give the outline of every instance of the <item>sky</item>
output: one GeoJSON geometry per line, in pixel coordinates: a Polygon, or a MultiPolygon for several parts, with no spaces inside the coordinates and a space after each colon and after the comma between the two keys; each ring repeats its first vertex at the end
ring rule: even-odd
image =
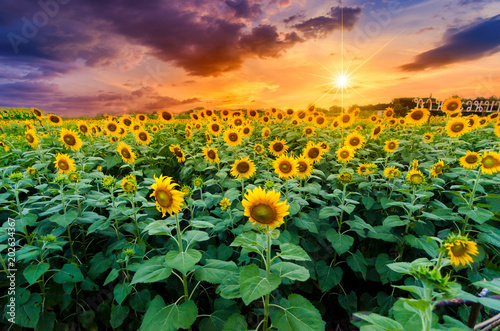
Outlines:
{"type": "Polygon", "coordinates": [[[386,103],[397,97],[434,97],[441,101],[454,95],[470,99],[500,95],[500,0],[383,0],[379,1],[335,0],[151,0],[145,1],[123,0],[0,0],[0,107],[35,107],[63,116],[93,116],[98,114],[149,113],[167,110],[177,113],[198,107],[210,109],[273,108],[302,110],[311,102],[322,108],[339,105],[386,103]],[[348,86],[341,88],[337,85],[339,77],[347,78],[348,86]]]}

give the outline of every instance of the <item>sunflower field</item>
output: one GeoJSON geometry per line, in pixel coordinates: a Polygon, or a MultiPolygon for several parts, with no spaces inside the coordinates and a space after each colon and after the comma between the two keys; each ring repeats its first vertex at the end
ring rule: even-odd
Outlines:
{"type": "Polygon", "coordinates": [[[66,119],[34,109],[30,118],[7,118],[0,121],[0,201],[1,323],[5,328],[47,330],[309,330],[492,330],[500,319],[500,113],[483,116],[461,114],[461,100],[449,99],[438,117],[423,108],[414,108],[404,117],[395,118],[393,108],[361,120],[358,108],[331,118],[309,105],[305,110],[202,110],[190,113],[190,118],[179,118],[167,110],[155,115],[136,114],[81,120],[66,119]]]}

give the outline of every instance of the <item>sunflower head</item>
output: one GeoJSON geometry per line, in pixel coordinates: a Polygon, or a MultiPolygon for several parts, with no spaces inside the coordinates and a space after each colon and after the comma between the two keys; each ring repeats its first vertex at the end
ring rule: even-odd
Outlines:
{"type": "Polygon", "coordinates": [[[480,162],[481,164],[481,170],[483,174],[492,174],[496,173],[500,171],[500,154],[495,152],[487,151],[485,152],[484,152],[480,162]]]}
{"type": "Polygon", "coordinates": [[[223,198],[220,202],[219,205],[222,211],[226,211],[231,205],[231,201],[227,198],[223,198]]]}
{"type": "Polygon", "coordinates": [[[354,157],[354,150],[349,147],[345,146],[340,148],[336,151],[336,152],[338,160],[343,163],[345,163],[351,161],[354,157]]]}
{"type": "Polygon", "coordinates": [[[362,148],[365,142],[365,138],[360,134],[356,132],[351,132],[345,139],[345,145],[355,150],[362,148]]]}
{"type": "Polygon", "coordinates": [[[27,174],[31,177],[32,177],[36,176],[38,171],[36,171],[38,170],[32,167],[28,167],[27,170],[27,174]]]}
{"type": "Polygon", "coordinates": [[[275,171],[281,179],[290,179],[296,176],[297,174],[297,163],[295,159],[284,154],[274,161],[273,166],[275,170],[275,171]]]}
{"type": "Polygon", "coordinates": [[[456,118],[449,119],[446,125],[445,129],[447,133],[450,137],[458,137],[466,133],[470,130],[470,126],[468,121],[464,118],[460,117],[456,118]]]}
{"type": "Polygon", "coordinates": [[[74,162],[74,160],[70,158],[67,154],[59,154],[59,152],[56,156],[56,161],[54,161],[56,168],[60,174],[68,174],[72,171],[75,171],[76,169],[74,162]]]}
{"type": "Polygon", "coordinates": [[[475,256],[479,254],[476,243],[468,239],[468,237],[466,236],[451,234],[445,241],[443,246],[449,257],[452,265],[457,266],[461,264],[465,266],[473,262],[471,255],[475,256]]]}
{"type": "Polygon", "coordinates": [[[117,148],[117,152],[119,153],[122,158],[123,161],[130,164],[134,163],[136,158],[135,154],[132,152],[131,147],[123,142],[120,142],[117,148]]]}
{"type": "Polygon", "coordinates": [[[313,169],[312,165],[312,161],[308,158],[303,155],[296,159],[297,167],[297,175],[299,178],[304,179],[310,176],[313,169]]]}
{"type": "Polygon", "coordinates": [[[393,117],[395,113],[394,114],[394,109],[390,107],[389,107],[385,109],[383,115],[386,118],[391,118],[393,117]]]}
{"type": "Polygon", "coordinates": [[[276,138],[274,141],[269,144],[269,150],[273,155],[278,156],[279,156],[285,153],[288,149],[288,147],[285,140],[279,139],[276,138]]]}
{"type": "Polygon", "coordinates": [[[205,160],[207,160],[210,164],[215,163],[219,163],[220,161],[220,160],[218,156],[217,149],[215,148],[205,147],[207,148],[202,148],[203,153],[205,160]]]}
{"type": "Polygon", "coordinates": [[[109,175],[102,179],[102,183],[103,187],[104,187],[109,190],[113,188],[116,181],[116,180],[113,176],[109,175]]]}
{"type": "Polygon", "coordinates": [[[136,131],[135,133],[135,137],[137,142],[144,145],[148,145],[151,143],[151,139],[149,133],[145,130],[141,128],[141,129],[136,131]]]}
{"type": "Polygon", "coordinates": [[[378,137],[382,132],[384,128],[384,126],[382,125],[376,125],[378,126],[374,127],[371,133],[371,138],[374,139],[378,138],[378,137]]]}
{"type": "Polygon", "coordinates": [[[134,175],[130,174],[128,175],[122,179],[122,182],[121,187],[124,192],[129,193],[134,193],[137,189],[137,183],[136,178],[134,175]]]}
{"type": "Polygon", "coordinates": [[[66,148],[70,148],[73,150],[77,151],[81,148],[82,144],[82,142],[77,133],[71,130],[66,130],[68,129],[63,128],[60,135],[60,139],[63,143],[63,144],[66,148]]]}
{"type": "Polygon", "coordinates": [[[434,164],[431,169],[430,174],[430,175],[434,177],[438,177],[438,175],[443,173],[444,165],[444,161],[442,160],[440,160],[434,164]]]}
{"type": "Polygon", "coordinates": [[[338,176],[338,179],[341,183],[346,185],[352,182],[353,180],[353,173],[349,171],[345,170],[341,172],[340,172],[338,176]]]}
{"type": "Polygon", "coordinates": [[[164,217],[167,212],[172,216],[180,212],[182,208],[184,201],[184,193],[181,191],[173,189],[179,185],[171,181],[173,178],[161,175],[158,178],[154,175],[155,183],[151,187],[154,191],[149,197],[155,197],[157,210],[161,212],[163,217],[164,217]]]}
{"type": "Polygon", "coordinates": [[[224,135],[224,140],[228,146],[235,147],[237,146],[242,142],[241,135],[237,130],[231,129],[232,130],[227,130],[224,135]]]}
{"type": "Polygon", "coordinates": [[[255,166],[253,161],[249,160],[249,156],[245,158],[241,158],[233,163],[231,170],[231,175],[239,179],[251,178],[254,175],[255,171],[255,166]]]}
{"type": "Polygon", "coordinates": [[[280,193],[273,190],[266,192],[261,187],[257,187],[252,190],[247,190],[241,205],[245,208],[244,215],[247,216],[252,224],[258,224],[264,226],[268,226],[271,230],[284,223],[284,217],[290,213],[288,212],[289,206],[286,200],[283,202],[279,202],[280,197],[280,193]]]}
{"type": "Polygon", "coordinates": [[[460,98],[450,98],[443,103],[442,108],[443,111],[448,113],[450,112],[454,112],[461,109],[462,103],[460,98]]]}
{"type": "Polygon", "coordinates": [[[430,115],[430,113],[427,109],[421,108],[414,108],[410,113],[406,115],[405,119],[407,123],[415,125],[421,125],[425,123],[428,119],[430,115]]]}
{"type": "Polygon", "coordinates": [[[303,134],[306,136],[310,137],[310,136],[314,135],[315,132],[314,127],[310,126],[306,126],[303,130],[303,134]]]}
{"type": "Polygon", "coordinates": [[[427,132],[422,136],[422,140],[425,142],[429,143],[433,141],[434,137],[433,133],[427,132]]]}
{"type": "Polygon", "coordinates": [[[393,153],[398,147],[398,140],[394,139],[393,139],[385,142],[384,150],[388,153],[393,153]]]}
{"type": "Polygon", "coordinates": [[[407,182],[411,185],[416,185],[414,186],[421,185],[424,181],[424,176],[421,171],[414,169],[413,169],[409,171],[406,177],[407,182]]]}
{"type": "Polygon", "coordinates": [[[80,180],[80,176],[79,172],[73,171],[68,174],[68,180],[73,183],[78,183],[80,180]]]}
{"type": "Polygon", "coordinates": [[[254,151],[258,154],[259,154],[263,153],[265,149],[263,145],[261,144],[256,144],[254,147],[254,151]]]}
{"type": "Polygon", "coordinates": [[[17,171],[14,172],[13,172],[9,175],[9,179],[14,182],[18,182],[24,178],[24,176],[21,172],[17,171]]]}
{"type": "Polygon", "coordinates": [[[47,119],[48,123],[49,123],[54,126],[61,126],[63,123],[62,118],[57,115],[53,114],[49,114],[48,116],[47,114],[47,119]]]}
{"type": "Polygon", "coordinates": [[[392,179],[397,178],[401,176],[401,171],[394,166],[390,166],[390,167],[385,168],[383,174],[385,178],[392,179]]]}

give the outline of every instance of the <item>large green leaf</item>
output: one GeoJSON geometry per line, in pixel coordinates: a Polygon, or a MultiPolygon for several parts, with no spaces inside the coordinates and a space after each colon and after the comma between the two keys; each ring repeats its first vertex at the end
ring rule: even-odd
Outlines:
{"type": "Polygon", "coordinates": [[[80,270],[76,265],[72,264],[65,264],[55,275],[53,279],[57,283],[62,284],[71,283],[75,283],[83,281],[84,279],[83,275],[80,270]]]}
{"type": "Polygon", "coordinates": [[[246,331],[248,330],[248,326],[244,316],[240,315],[242,314],[234,313],[236,314],[231,315],[224,324],[223,331],[246,331]]]}
{"type": "Polygon", "coordinates": [[[272,271],[280,275],[280,277],[284,277],[288,278],[292,280],[305,281],[310,278],[309,270],[302,266],[289,262],[280,262],[272,264],[271,268],[272,271]]]}
{"type": "Polygon", "coordinates": [[[246,232],[237,236],[230,246],[238,247],[242,247],[253,252],[261,252],[265,249],[266,245],[266,239],[265,235],[254,233],[256,232],[246,232]]]}
{"type": "Polygon", "coordinates": [[[274,327],[281,331],[312,331],[325,330],[325,323],[321,318],[319,311],[305,298],[297,294],[291,294],[288,298],[288,300],[282,298],[281,305],[282,309],[277,308],[272,313],[271,318],[273,327],[274,327]]]}
{"type": "Polygon", "coordinates": [[[131,292],[132,291],[132,287],[130,283],[124,282],[126,283],[120,283],[115,286],[113,291],[115,299],[120,305],[131,292]]]}
{"type": "Polygon", "coordinates": [[[253,301],[275,290],[281,283],[281,278],[276,274],[270,273],[269,277],[266,277],[266,271],[259,269],[256,265],[252,264],[240,268],[240,273],[239,280],[241,297],[246,306],[248,305],[253,301]]]}
{"type": "Polygon", "coordinates": [[[194,244],[195,242],[199,242],[208,240],[210,239],[208,235],[205,231],[193,230],[184,233],[181,239],[187,243],[187,248],[194,244]]]}
{"type": "Polygon", "coordinates": [[[338,232],[334,229],[331,229],[327,230],[326,235],[327,240],[331,242],[333,247],[337,253],[338,254],[340,255],[348,251],[353,244],[354,242],[354,238],[350,236],[337,233],[338,232]]]}
{"type": "Polygon", "coordinates": [[[360,313],[356,313],[355,316],[372,324],[372,326],[380,327],[381,330],[390,331],[403,331],[404,329],[402,325],[396,321],[393,320],[387,317],[372,313],[368,315],[365,315],[360,313]]]}
{"type": "Polygon", "coordinates": [[[111,326],[115,329],[121,326],[125,319],[128,315],[129,311],[129,307],[127,306],[115,305],[114,304],[111,310],[110,321],[111,326]]]}
{"type": "Polygon", "coordinates": [[[171,275],[172,269],[166,265],[160,264],[150,265],[142,267],[135,273],[131,283],[132,285],[138,283],[148,283],[157,282],[166,279],[171,275]]]}
{"type": "Polygon", "coordinates": [[[186,274],[193,269],[195,265],[199,262],[203,255],[198,251],[194,249],[189,249],[184,252],[174,251],[170,251],[166,254],[165,259],[166,262],[169,267],[176,269],[180,271],[184,274],[186,274]]]}
{"type": "Polygon", "coordinates": [[[43,263],[32,264],[27,267],[23,272],[23,274],[26,279],[29,283],[31,285],[35,283],[50,267],[51,266],[47,263],[43,262],[43,263]]]}
{"type": "Polygon", "coordinates": [[[216,292],[220,294],[222,298],[229,299],[240,298],[241,296],[239,280],[238,281],[239,276],[231,275],[229,275],[223,279],[221,283],[218,287],[216,291],[216,292]]]}
{"type": "Polygon", "coordinates": [[[319,261],[316,265],[316,272],[318,276],[318,281],[321,288],[322,292],[328,291],[340,283],[342,279],[343,273],[342,269],[339,267],[332,268],[332,267],[328,265],[323,261],[319,261]]]}
{"type": "Polygon", "coordinates": [[[227,262],[213,259],[208,259],[206,265],[197,269],[195,272],[196,279],[200,281],[205,281],[209,282],[213,284],[219,284],[229,275],[237,276],[239,271],[237,265],[232,261],[227,262]]]}
{"type": "Polygon", "coordinates": [[[164,301],[158,294],[150,304],[143,319],[140,330],[147,331],[174,331],[180,329],[180,328],[187,329],[194,323],[198,314],[198,310],[197,307],[193,301],[188,301],[179,305],[173,304],[166,306],[164,301]]]}
{"type": "Polygon", "coordinates": [[[65,228],[69,225],[77,218],[78,214],[76,210],[71,210],[65,214],[55,214],[50,217],[49,220],[55,223],[64,228],[65,228]]]}
{"type": "Polygon", "coordinates": [[[289,243],[285,243],[280,245],[280,250],[281,252],[277,254],[280,258],[284,259],[300,261],[309,261],[311,260],[307,253],[300,246],[289,243]]]}
{"type": "Polygon", "coordinates": [[[362,253],[358,250],[357,250],[355,254],[351,254],[347,259],[347,263],[352,270],[356,272],[360,272],[362,275],[364,279],[366,279],[367,267],[367,263],[362,253]]]}

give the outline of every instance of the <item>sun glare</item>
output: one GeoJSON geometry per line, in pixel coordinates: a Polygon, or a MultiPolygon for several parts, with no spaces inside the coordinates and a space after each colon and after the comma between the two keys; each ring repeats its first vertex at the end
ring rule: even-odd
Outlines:
{"type": "Polygon", "coordinates": [[[334,82],[338,88],[343,88],[341,89],[348,87],[350,82],[349,81],[349,76],[344,74],[339,74],[341,75],[336,76],[334,82]]]}

